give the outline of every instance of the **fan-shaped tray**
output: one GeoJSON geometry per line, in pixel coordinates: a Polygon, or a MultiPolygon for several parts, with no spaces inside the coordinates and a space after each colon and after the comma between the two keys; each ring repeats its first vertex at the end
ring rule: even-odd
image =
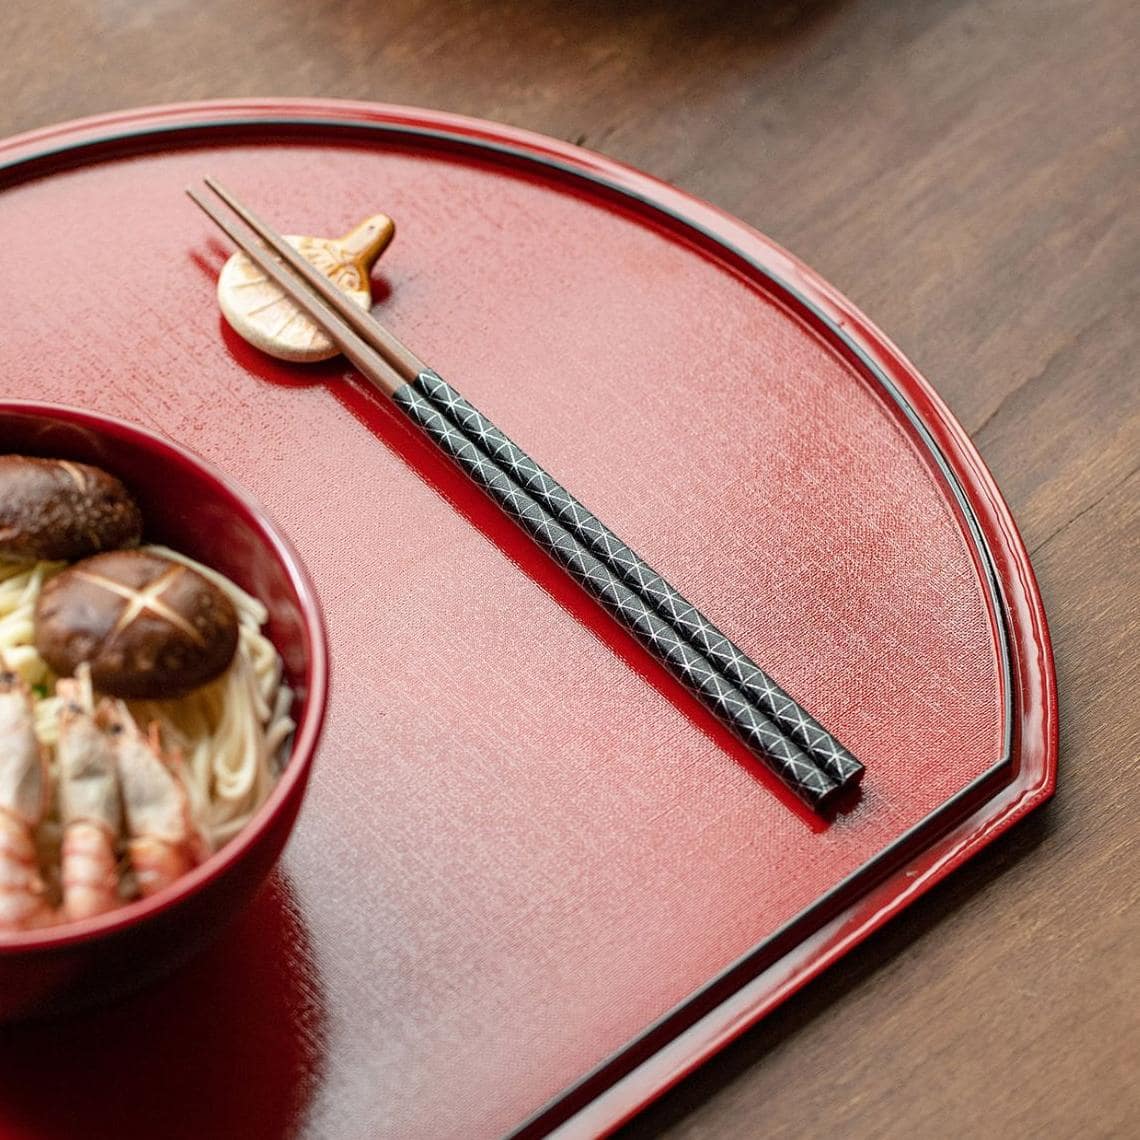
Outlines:
{"type": "Polygon", "coordinates": [[[274,1135],[299,1125],[320,1136],[463,1137],[595,1133],[613,1126],[757,1019],[1051,793],[1055,766],[1055,693],[1045,621],[1027,557],[1006,508],[973,447],[929,386],[866,318],[808,269],[747,226],[651,178],[568,145],[498,126],[422,111],[339,102],[212,103],[119,114],[30,134],[0,145],[0,299],[6,319],[0,359],[5,394],[81,404],[157,427],[220,465],[269,505],[307,561],[327,610],[335,675],[327,731],[301,822],[273,887],[239,926],[182,973],[137,999],[68,1023],[17,1031],[3,1047],[0,1131],[65,1136],[77,1118],[110,1135],[145,1131],[160,1110],[173,1135],[274,1135]],[[213,283],[228,251],[181,191],[205,172],[215,174],[285,231],[335,235],[377,210],[395,217],[399,234],[377,269],[377,308],[384,320],[831,726],[867,765],[861,800],[829,823],[808,813],[483,497],[338,362],[305,368],[272,361],[240,342],[219,319],[213,283]]]}

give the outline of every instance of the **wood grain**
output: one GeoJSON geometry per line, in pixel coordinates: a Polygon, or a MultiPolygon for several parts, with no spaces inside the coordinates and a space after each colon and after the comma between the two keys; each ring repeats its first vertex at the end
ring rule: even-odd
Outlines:
{"type": "Polygon", "coordinates": [[[1074,2],[834,0],[830,3],[533,2],[229,0],[62,0],[51,6],[12,0],[5,6],[6,64],[0,72],[0,135],[119,107],[231,95],[320,95],[419,104],[506,121],[604,151],[707,198],[770,234],[840,287],[904,348],[972,433],[1010,503],[1032,553],[1051,620],[1062,707],[1060,790],[1055,800],[628,1126],[627,1137],[1126,1136],[1140,1131],[1140,864],[1134,808],[1140,788],[1136,639],[1140,629],[1140,387],[1135,364],[1140,215],[1137,204],[1140,14],[1128,0],[1074,2]]]}

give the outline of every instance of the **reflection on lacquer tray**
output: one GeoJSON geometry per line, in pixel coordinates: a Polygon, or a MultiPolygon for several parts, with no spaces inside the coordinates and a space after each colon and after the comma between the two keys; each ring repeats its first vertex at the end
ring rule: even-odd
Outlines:
{"type": "Polygon", "coordinates": [[[165,1138],[295,1134],[324,1067],[324,1000],[308,933],[286,878],[278,870],[241,918],[205,951],[171,977],[127,999],[76,1017],[8,1028],[0,1042],[0,1092],[9,1125],[18,1121],[24,1134],[47,1140],[84,1135],[84,1121],[97,1122],[102,1135],[125,1136],[162,1134],[165,1138]]]}

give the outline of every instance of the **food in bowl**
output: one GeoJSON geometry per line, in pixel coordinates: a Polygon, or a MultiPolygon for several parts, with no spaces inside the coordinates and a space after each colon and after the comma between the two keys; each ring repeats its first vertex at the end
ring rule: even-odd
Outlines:
{"type": "Polygon", "coordinates": [[[0,558],[10,561],[31,560],[74,559],[103,550],[138,545],[142,531],[142,518],[137,505],[119,480],[96,466],[60,459],[46,459],[17,455],[0,455],[0,558]]]}
{"type": "Polygon", "coordinates": [[[278,779],[295,725],[289,715],[293,695],[283,680],[281,657],[262,631],[268,616],[264,605],[223,575],[168,547],[141,544],[147,521],[122,482],[100,468],[66,459],[0,456],[0,934],[93,917],[165,889],[232,839],[264,802],[278,779]]]}

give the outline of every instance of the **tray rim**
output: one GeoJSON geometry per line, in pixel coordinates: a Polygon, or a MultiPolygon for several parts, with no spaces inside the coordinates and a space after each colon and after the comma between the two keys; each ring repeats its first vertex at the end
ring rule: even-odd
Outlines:
{"type": "Polygon", "coordinates": [[[515,1127],[514,1137],[596,1135],[614,1130],[1051,795],[1056,783],[1057,739],[1056,682],[1044,610],[1029,559],[1007,506],[975,447],[939,396],[889,339],[851,302],[782,247],[725,211],[618,161],[533,132],[455,114],[342,99],[214,99],[124,110],[47,126],[0,141],[0,190],[60,170],[147,152],[149,140],[176,146],[217,143],[216,134],[261,128],[409,140],[535,167],[606,191],[679,232],[697,236],[726,263],[742,263],[747,272],[765,278],[774,296],[845,353],[860,372],[889,395],[946,483],[970,539],[998,643],[1005,721],[1005,750],[1002,760],[654,1023],[515,1127]],[[754,968],[765,949],[772,959],[754,968]]]}

